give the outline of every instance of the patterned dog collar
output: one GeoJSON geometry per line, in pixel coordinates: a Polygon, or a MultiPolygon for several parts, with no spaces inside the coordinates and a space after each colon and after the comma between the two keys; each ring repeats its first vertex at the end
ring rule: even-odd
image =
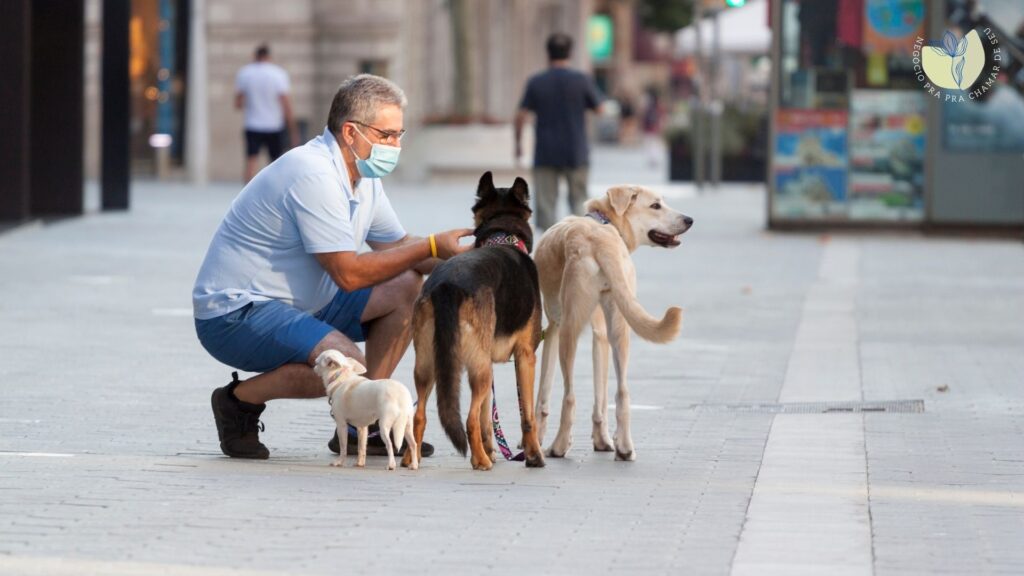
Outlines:
{"type": "Polygon", "coordinates": [[[527,254],[529,253],[524,241],[514,234],[499,233],[489,237],[484,243],[483,246],[511,246],[517,248],[527,254]]]}
{"type": "Polygon", "coordinates": [[[610,224],[610,220],[601,212],[596,210],[589,212],[585,215],[597,221],[602,224],[610,224]]]}

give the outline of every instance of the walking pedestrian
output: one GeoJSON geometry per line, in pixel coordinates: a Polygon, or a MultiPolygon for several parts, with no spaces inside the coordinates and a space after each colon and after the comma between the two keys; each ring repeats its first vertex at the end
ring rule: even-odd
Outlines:
{"type": "Polygon", "coordinates": [[[533,175],[533,195],[536,199],[536,227],[541,231],[555,224],[560,179],[567,179],[570,213],[581,215],[586,200],[589,165],[589,149],[586,136],[585,114],[587,110],[600,112],[602,97],[592,80],[581,72],[570,67],[570,59],[573,41],[567,34],[555,33],[548,38],[546,45],[549,61],[548,69],[531,77],[526,86],[514,123],[515,156],[517,163],[522,156],[521,141],[522,129],[529,115],[534,115],[535,145],[533,175]]]}
{"type": "Polygon", "coordinates": [[[271,162],[282,156],[286,147],[298,146],[299,137],[289,97],[290,81],[286,71],[270,61],[270,48],[266,45],[260,45],[255,52],[255,61],[240,69],[236,77],[236,89],[235,108],[244,111],[244,122],[246,153],[244,182],[248,183],[257,172],[260,149],[266,148],[271,162]]]}

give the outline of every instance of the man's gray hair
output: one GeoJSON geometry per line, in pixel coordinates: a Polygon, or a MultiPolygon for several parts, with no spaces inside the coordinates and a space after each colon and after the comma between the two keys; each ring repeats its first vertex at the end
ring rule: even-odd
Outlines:
{"type": "Polygon", "coordinates": [[[353,121],[371,124],[375,121],[377,112],[382,106],[393,105],[403,108],[407,105],[405,94],[396,84],[382,77],[370,74],[352,75],[341,83],[333,99],[328,118],[327,125],[332,134],[338,134],[344,122],[353,121]]]}

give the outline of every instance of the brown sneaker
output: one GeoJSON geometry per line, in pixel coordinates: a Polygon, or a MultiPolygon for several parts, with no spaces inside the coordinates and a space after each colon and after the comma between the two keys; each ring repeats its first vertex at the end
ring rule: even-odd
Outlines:
{"type": "Polygon", "coordinates": [[[267,459],[270,451],[259,441],[258,433],[265,428],[259,418],[267,404],[251,404],[238,400],[233,392],[239,383],[237,372],[232,372],[232,381],[227,386],[215,389],[212,395],[211,402],[222,452],[229,457],[255,459],[267,459]]]}

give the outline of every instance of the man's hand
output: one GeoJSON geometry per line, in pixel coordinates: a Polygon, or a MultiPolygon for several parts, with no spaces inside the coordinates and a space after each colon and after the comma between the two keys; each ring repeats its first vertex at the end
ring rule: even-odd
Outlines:
{"type": "Polygon", "coordinates": [[[455,229],[434,234],[438,258],[445,260],[473,249],[473,245],[459,245],[459,239],[473,235],[473,229],[455,229]]]}

